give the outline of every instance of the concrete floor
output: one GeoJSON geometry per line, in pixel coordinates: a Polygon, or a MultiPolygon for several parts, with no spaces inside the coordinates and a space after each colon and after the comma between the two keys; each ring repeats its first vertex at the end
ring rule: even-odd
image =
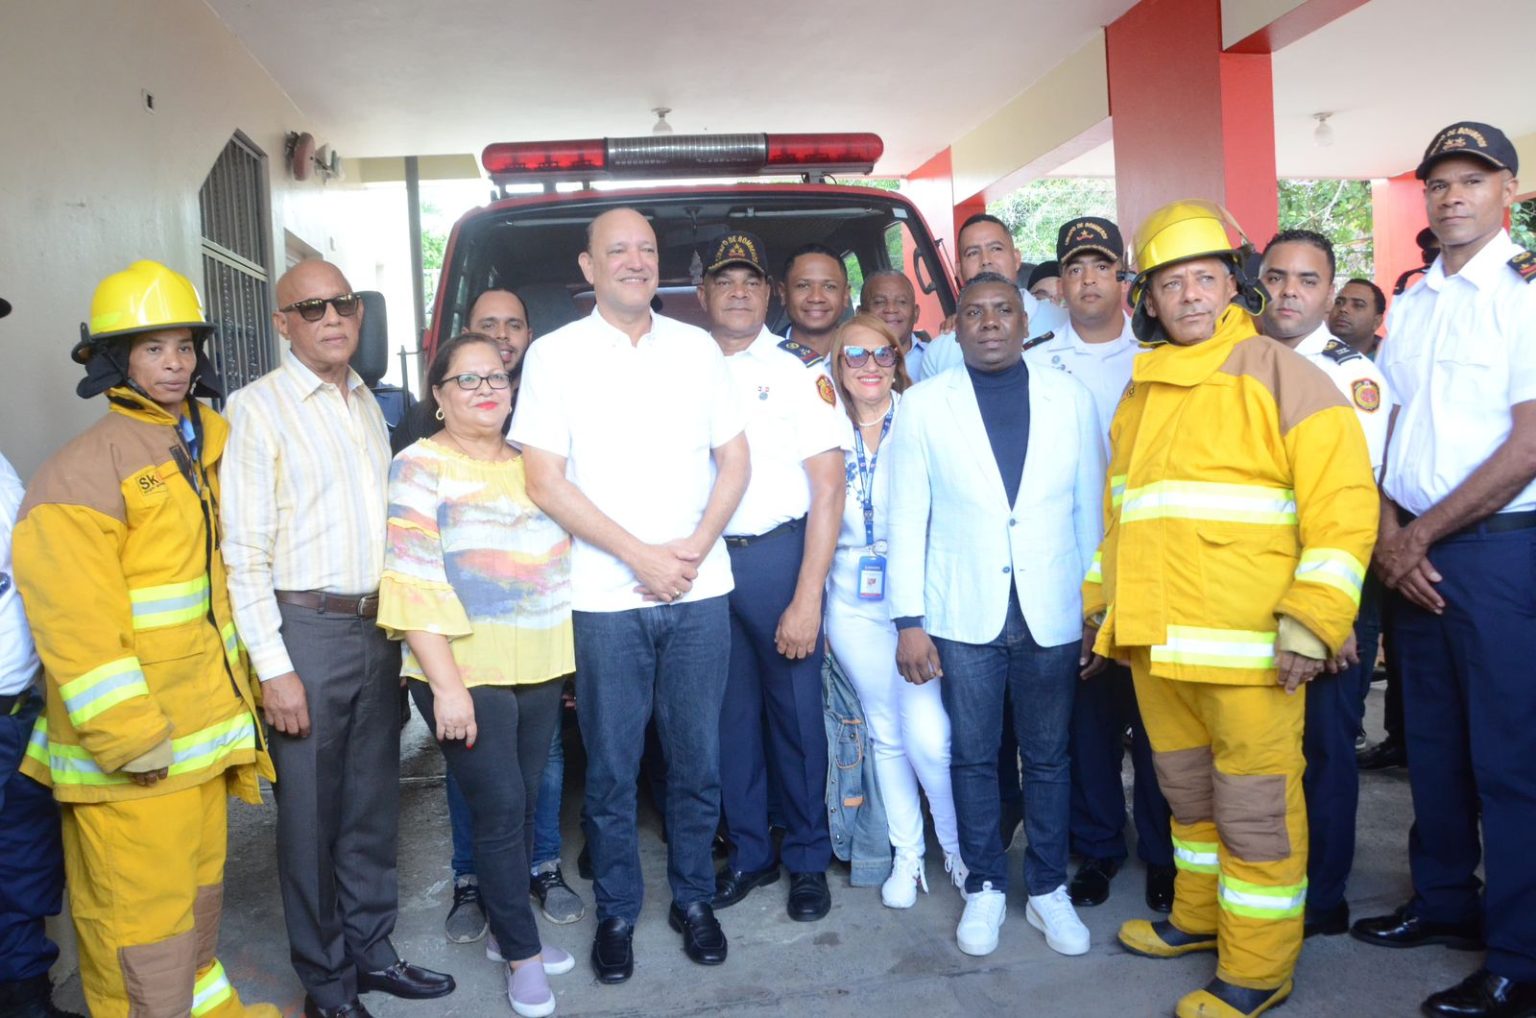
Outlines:
{"type": "MultiPolygon", "coordinates": [[[[1141,867],[1133,862],[1116,880],[1109,903],[1080,913],[1095,938],[1089,955],[1070,959],[1052,953],[1025,920],[1023,900],[1013,893],[999,949],[982,960],[959,953],[952,936],[963,904],[944,876],[941,852],[929,850],[930,893],[908,912],[885,909],[875,888],[850,888],[845,868],[833,868],[833,912],[821,923],[793,923],[783,912],[787,881],[759,890],[720,916],[731,943],[726,965],[706,969],[688,962],[666,921],[665,858],[654,815],[643,813],[642,853],[649,896],[635,937],[636,976],[623,986],[602,986],[591,977],[586,958],[594,928],[590,885],[576,877],[580,777],[573,765],[567,776],[565,873],[590,907],[585,920],[563,928],[539,920],[546,940],[577,955],[576,971],[552,979],[562,1015],[889,1016],[1153,1016],[1170,1014],[1177,998],[1211,978],[1210,956],[1159,962],[1121,951],[1113,934],[1124,919],[1144,916],[1141,867]]],[[[509,1016],[501,967],[485,959],[482,944],[450,945],[441,932],[451,888],[449,832],[441,780],[443,761],[418,718],[413,718],[403,746],[399,919],[393,942],[404,958],[455,974],[459,989],[439,1001],[409,1002],[372,994],[364,1002],[379,1016],[509,1016]]],[[[1345,937],[1315,938],[1305,945],[1287,1015],[1362,1018],[1415,1014],[1424,995],[1455,983],[1479,965],[1480,956],[1434,947],[1405,952],[1372,948],[1345,937]]],[[[220,958],[246,1001],[274,1001],[289,1015],[300,1014],[302,991],[289,964],[273,857],[275,811],[233,805],[220,958]]],[[[1406,831],[1412,816],[1405,770],[1363,775],[1358,852],[1349,897],[1356,917],[1389,911],[1408,897],[1406,831]]],[[[81,1007],[78,979],[65,961],[57,971],[60,1003],[81,1007]]],[[[1373,738],[1380,737],[1381,686],[1372,690],[1367,724],[1373,738]]],[[[1013,874],[1021,864],[1022,833],[1009,853],[1013,874]]]]}

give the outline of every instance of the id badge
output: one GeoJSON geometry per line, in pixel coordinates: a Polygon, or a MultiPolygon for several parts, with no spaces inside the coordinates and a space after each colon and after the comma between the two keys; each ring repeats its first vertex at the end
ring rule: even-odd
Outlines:
{"type": "Polygon", "coordinates": [[[859,570],[858,597],[863,600],[883,601],[885,589],[886,559],[884,555],[873,554],[861,557],[859,561],[859,570]]]}

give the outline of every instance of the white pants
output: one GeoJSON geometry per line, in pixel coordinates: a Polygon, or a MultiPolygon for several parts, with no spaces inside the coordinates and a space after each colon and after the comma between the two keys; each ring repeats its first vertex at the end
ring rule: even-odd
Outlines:
{"type": "Polygon", "coordinates": [[[950,775],[950,725],[936,680],[917,686],[903,680],[896,666],[897,630],[887,618],[873,618],[847,605],[835,594],[828,597],[827,634],[834,655],[860,698],[893,848],[923,855],[924,837],[918,785],[927,797],[938,840],[944,851],[958,854],[959,846],[950,775]]]}

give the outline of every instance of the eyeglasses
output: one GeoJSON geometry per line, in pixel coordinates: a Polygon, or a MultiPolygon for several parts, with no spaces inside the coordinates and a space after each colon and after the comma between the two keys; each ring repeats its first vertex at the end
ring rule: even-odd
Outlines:
{"type": "Polygon", "coordinates": [[[872,356],[877,366],[884,368],[889,368],[895,365],[897,357],[895,349],[887,345],[872,349],[859,346],[845,346],[842,352],[843,358],[848,367],[858,368],[864,366],[872,356]]]}
{"type": "Polygon", "coordinates": [[[452,376],[444,381],[453,380],[462,391],[475,391],[484,383],[494,390],[508,389],[510,382],[510,376],[508,372],[501,371],[483,375],[465,373],[452,376]]]}
{"type": "Polygon", "coordinates": [[[280,312],[297,312],[305,322],[315,322],[320,320],[326,315],[326,304],[331,305],[340,317],[351,317],[357,312],[361,297],[355,293],[345,293],[329,298],[314,298],[298,301],[279,309],[280,312]]]}

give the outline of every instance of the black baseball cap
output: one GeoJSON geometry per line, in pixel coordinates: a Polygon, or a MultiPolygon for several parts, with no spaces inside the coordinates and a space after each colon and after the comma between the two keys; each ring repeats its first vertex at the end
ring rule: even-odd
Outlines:
{"type": "Polygon", "coordinates": [[[7,316],[12,310],[11,304],[2,298],[0,298],[0,318],[7,316]]]}
{"type": "Polygon", "coordinates": [[[1115,223],[1104,217],[1080,217],[1063,224],[1058,233],[1057,246],[1057,260],[1064,265],[1074,256],[1084,251],[1095,251],[1103,254],[1112,261],[1118,262],[1123,259],[1125,247],[1121,233],[1115,223]]]}
{"type": "Polygon", "coordinates": [[[1452,157],[1473,157],[1483,160],[1495,168],[1507,170],[1518,175],[1518,156],[1514,147],[1502,131],[1490,125],[1478,122],[1462,121],[1448,126],[1439,131],[1426,149],[1415,173],[1416,179],[1425,180],[1432,167],[1441,160],[1452,157]]]}
{"type": "Polygon", "coordinates": [[[747,231],[732,231],[725,234],[718,240],[705,264],[704,274],[711,275],[731,265],[741,265],[752,269],[762,276],[767,278],[765,248],[760,238],[747,231]]]}
{"type": "Polygon", "coordinates": [[[1052,278],[1059,278],[1061,274],[1059,261],[1051,260],[1040,263],[1031,271],[1025,288],[1031,289],[1044,280],[1052,278]]]}

